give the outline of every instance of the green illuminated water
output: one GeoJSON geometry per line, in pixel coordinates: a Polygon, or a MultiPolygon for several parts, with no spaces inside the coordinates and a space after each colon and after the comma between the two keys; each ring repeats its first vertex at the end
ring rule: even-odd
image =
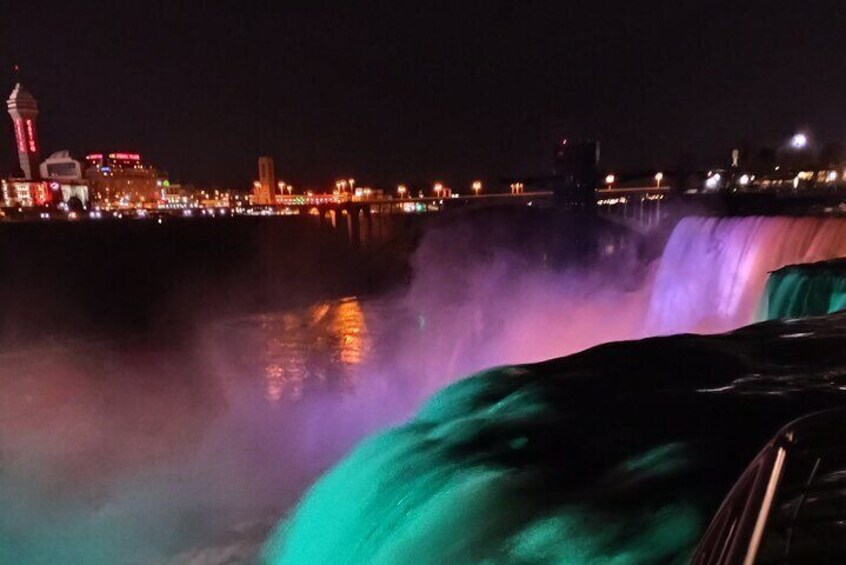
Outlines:
{"type": "Polygon", "coordinates": [[[846,261],[836,260],[822,263],[789,266],[772,273],[768,281],[760,318],[771,320],[783,318],[795,318],[824,315],[846,309],[846,261]]]}
{"type": "Polygon", "coordinates": [[[832,370],[846,362],[842,341],[846,325],[846,313],[827,317],[765,323],[716,336],[684,335],[608,344],[568,357],[537,364],[494,369],[453,384],[432,397],[411,421],[368,439],[318,481],[269,537],[261,558],[266,565],[307,564],[585,564],[686,563],[715,510],[748,463],[777,430],[795,417],[846,401],[843,379],[832,379],[832,370]]]}
{"type": "Polygon", "coordinates": [[[684,472],[689,463],[684,444],[666,444],[633,457],[622,458],[597,478],[608,491],[603,505],[588,494],[559,493],[557,488],[575,479],[558,466],[558,456],[577,457],[563,453],[549,455],[541,426],[559,419],[543,393],[521,385],[521,370],[500,369],[465,380],[444,390],[430,401],[412,422],[364,442],[344,461],[314,486],[291,520],[281,526],[265,549],[264,560],[268,564],[305,563],[383,564],[412,563],[606,563],[624,564],[682,561],[703,526],[698,508],[681,498],[673,501],[659,495],[632,508],[616,499],[624,485],[656,483],[684,472]],[[550,484],[541,479],[549,473],[550,484]]]}

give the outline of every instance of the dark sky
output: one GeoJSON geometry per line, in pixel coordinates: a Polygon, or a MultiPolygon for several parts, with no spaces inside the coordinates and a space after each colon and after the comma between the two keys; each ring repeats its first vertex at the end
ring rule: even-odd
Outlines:
{"type": "MultiPolygon", "coordinates": [[[[21,65],[23,80],[41,104],[40,131],[44,150],[72,149],[77,155],[96,150],[138,151],[182,182],[245,188],[255,175],[257,155],[272,154],[281,177],[297,186],[321,188],[337,177],[353,175],[361,183],[386,186],[441,180],[459,188],[475,176],[493,180],[501,175],[547,173],[555,141],[562,137],[592,137],[602,140],[604,167],[673,166],[683,152],[714,158],[743,137],[759,144],[777,145],[798,128],[807,128],[814,140],[846,139],[846,3],[841,0],[620,2],[585,1],[319,2],[184,1],[106,2],[24,0],[0,3],[0,83],[4,96],[12,89],[14,63],[21,65]]],[[[9,172],[15,160],[9,119],[0,119],[0,170],[9,172]]]]}

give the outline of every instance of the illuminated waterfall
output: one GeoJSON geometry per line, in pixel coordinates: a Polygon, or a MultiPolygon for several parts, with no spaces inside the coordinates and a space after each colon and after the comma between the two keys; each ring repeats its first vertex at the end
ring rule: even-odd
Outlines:
{"type": "Polygon", "coordinates": [[[769,273],[788,265],[828,260],[846,256],[846,220],[837,218],[789,217],[746,217],[742,218],[688,218],[681,221],[671,236],[660,262],[653,285],[646,323],[647,334],[668,334],[684,332],[711,333],[727,331],[753,322],[769,273]]]}
{"type": "Polygon", "coordinates": [[[822,263],[789,266],[772,273],[767,283],[767,288],[762,307],[761,318],[770,320],[782,318],[794,318],[823,315],[846,309],[846,263],[841,260],[822,263]]]}
{"type": "MultiPolygon", "coordinates": [[[[813,408],[786,392],[798,365],[803,367],[801,387],[814,378],[831,396],[845,393],[830,385],[829,372],[845,354],[838,340],[830,339],[846,321],[842,318],[801,320],[786,333],[782,322],[750,327],[728,336],[678,336],[604,345],[572,356],[540,364],[500,368],[455,383],[434,396],[410,422],[366,440],[316,484],[267,542],[262,561],[269,565],[293,563],[614,563],[621,564],[684,562],[729,485],[763,442],[786,420],[813,408]],[[824,354],[809,360],[809,348],[824,354]],[[743,395],[750,390],[780,394],[743,395]],[[773,359],[771,345],[781,352],[773,359]]],[[[846,257],[846,220],[831,218],[686,218],[676,228],[651,276],[635,291],[602,288],[525,270],[521,277],[493,277],[493,269],[481,270],[477,279],[490,285],[466,284],[470,291],[449,311],[449,303],[433,302],[427,324],[453,343],[471,343],[453,356],[463,361],[474,352],[489,365],[517,357],[537,359],[556,346],[558,356],[603,341],[682,332],[722,332],[753,322],[770,272],[790,265],[846,257]],[[462,339],[473,322],[489,333],[486,340],[462,339]]],[[[773,277],[771,308],[784,315],[828,311],[842,306],[846,284],[833,276],[809,279],[807,273],[787,269],[773,277]]],[[[426,342],[426,351],[442,351],[438,342],[426,342]]],[[[417,363],[417,379],[424,374],[424,363],[417,363]]],[[[443,355],[429,355],[444,368],[443,355]]]]}

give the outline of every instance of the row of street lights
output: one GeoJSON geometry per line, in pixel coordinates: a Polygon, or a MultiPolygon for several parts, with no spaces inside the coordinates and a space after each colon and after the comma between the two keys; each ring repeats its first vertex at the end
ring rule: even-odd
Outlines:
{"type": "Polygon", "coordinates": [[[348,188],[350,193],[354,192],[355,179],[351,178],[349,179],[345,179],[336,181],[336,189],[341,193],[346,192],[348,188]]]}
{"type": "MultiPolygon", "coordinates": [[[[336,181],[336,190],[340,193],[348,191],[353,193],[355,184],[355,179],[349,179],[336,181]]],[[[481,180],[472,181],[471,188],[475,196],[479,196],[483,189],[483,184],[481,180]]],[[[400,198],[406,198],[410,193],[406,184],[398,184],[396,191],[400,198]]],[[[440,198],[446,190],[442,182],[437,182],[432,186],[436,196],[440,198]]],[[[284,191],[285,183],[279,183],[280,189],[284,191]]],[[[289,191],[293,188],[287,184],[289,191]]]]}
{"type": "MultiPolygon", "coordinates": [[[[483,183],[478,180],[472,182],[471,187],[475,196],[479,196],[483,188],[483,183]]],[[[439,199],[446,190],[442,182],[437,182],[433,186],[433,190],[439,199]]],[[[407,186],[403,184],[397,185],[397,193],[400,198],[405,198],[409,193],[407,186]]]]}
{"type": "MultiPolygon", "coordinates": [[[[615,174],[608,174],[605,178],[605,184],[609,187],[607,188],[612,188],[613,184],[617,181],[615,174]]],[[[661,187],[661,184],[664,179],[664,175],[661,171],[655,174],[654,179],[656,183],[656,187],[659,188],[661,187]]]]}

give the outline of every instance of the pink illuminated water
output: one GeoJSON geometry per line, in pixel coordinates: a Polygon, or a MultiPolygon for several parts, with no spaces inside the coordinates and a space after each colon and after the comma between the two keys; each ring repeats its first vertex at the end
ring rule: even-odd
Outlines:
{"type": "Polygon", "coordinates": [[[647,333],[665,334],[684,332],[716,333],[736,328],[754,321],[769,272],[790,264],[813,262],[846,256],[846,220],[833,218],[723,218],[688,218],[679,223],[666,247],[651,288],[649,310],[646,320],[647,333]]]}
{"type": "Polygon", "coordinates": [[[661,257],[650,265],[627,264],[623,271],[619,266],[627,257],[612,256],[588,271],[528,268],[506,253],[486,261],[461,265],[461,278],[445,275],[452,265],[438,262],[439,250],[423,248],[417,276],[405,299],[406,307],[425,318],[428,330],[426,342],[409,341],[397,359],[412,360],[416,373],[432,383],[427,392],[458,377],[493,365],[532,362],[574,353],[601,343],[676,333],[719,333],[754,323],[769,272],[789,264],[817,261],[846,256],[846,220],[838,218],[787,217],[705,218],[693,217],[682,220],[673,232],[661,257]]]}

